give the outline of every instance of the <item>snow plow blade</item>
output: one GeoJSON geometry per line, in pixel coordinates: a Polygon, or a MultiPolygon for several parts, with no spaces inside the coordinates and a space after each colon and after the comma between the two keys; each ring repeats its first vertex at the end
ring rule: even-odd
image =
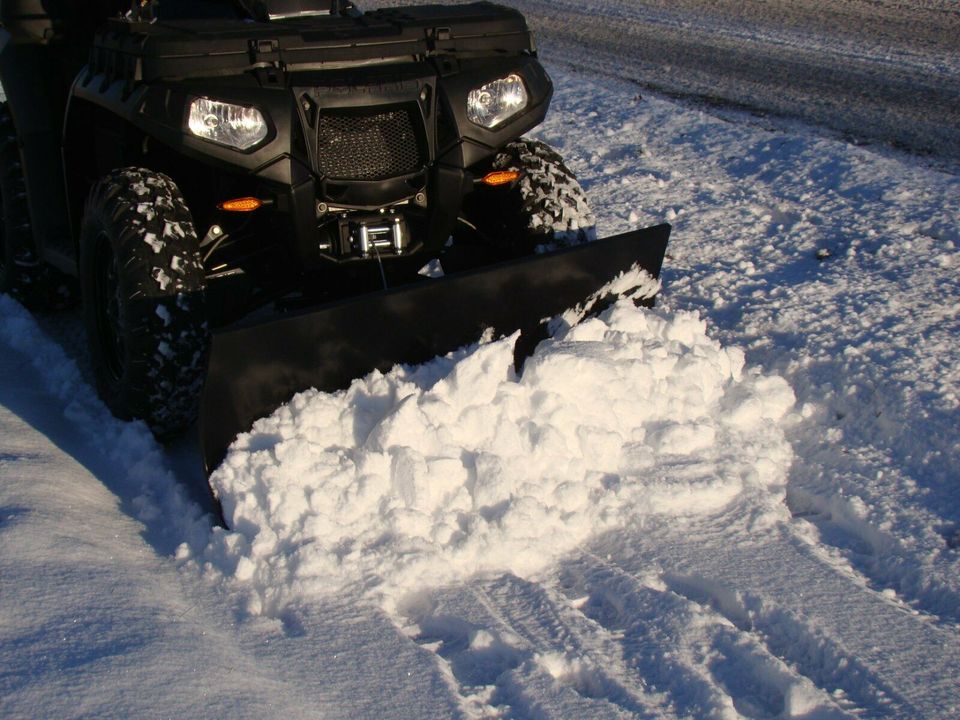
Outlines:
{"type": "Polygon", "coordinates": [[[398,363],[417,364],[477,341],[486,328],[493,328],[498,336],[521,330],[535,336],[543,320],[580,304],[621,273],[639,267],[658,278],[671,228],[665,224],[549,253],[522,258],[397,288],[354,297],[294,313],[247,319],[215,333],[211,344],[208,372],[202,399],[200,425],[202,454],[208,475],[219,465],[237,435],[250,429],[256,419],[267,416],[298,393],[310,388],[331,392],[348,387],[351,381],[375,370],[386,371],[398,363]]]}

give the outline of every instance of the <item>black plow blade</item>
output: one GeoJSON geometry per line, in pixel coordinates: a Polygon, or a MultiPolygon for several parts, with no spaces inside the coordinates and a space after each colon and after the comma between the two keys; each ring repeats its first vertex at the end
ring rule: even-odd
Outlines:
{"type": "Polygon", "coordinates": [[[398,363],[417,364],[477,341],[485,329],[492,328],[498,336],[522,330],[535,332],[541,321],[580,304],[620,274],[638,266],[658,278],[671,227],[661,225],[558,251],[510,261],[415,284],[354,297],[301,312],[247,319],[214,334],[201,408],[201,446],[207,474],[215,469],[238,434],[247,431],[258,418],[267,416],[297,393],[312,387],[327,393],[348,387],[351,381],[376,369],[386,371],[398,363]]]}

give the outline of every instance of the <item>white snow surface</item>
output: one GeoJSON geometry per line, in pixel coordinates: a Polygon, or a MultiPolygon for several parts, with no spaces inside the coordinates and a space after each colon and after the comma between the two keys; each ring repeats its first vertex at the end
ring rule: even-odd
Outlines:
{"type": "Polygon", "coordinates": [[[818,131],[726,111],[718,114],[644,92],[632,84],[549,66],[557,88],[552,113],[536,134],[562,152],[592,199],[601,237],[666,220],[675,225],[656,310],[622,301],[596,317],[564,316],[518,374],[512,368],[512,338],[485,337],[446,358],[362,378],[341,394],[303,393],[240,437],[212,479],[233,531],[212,527],[190,443],[163,450],[141,424],[113,420],[88,383],[71,316],[35,319],[7,296],[0,303],[0,718],[452,718],[954,718],[960,715],[960,442],[959,182],[957,166],[843,142],[818,131]]]}

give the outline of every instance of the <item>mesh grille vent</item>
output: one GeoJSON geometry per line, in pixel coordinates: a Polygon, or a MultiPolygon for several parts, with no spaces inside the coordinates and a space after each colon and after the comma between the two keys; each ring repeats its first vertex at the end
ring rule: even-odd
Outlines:
{"type": "Polygon", "coordinates": [[[413,173],[425,165],[422,133],[416,132],[421,122],[419,112],[414,107],[382,108],[340,111],[320,110],[317,116],[317,163],[319,172],[333,179],[366,180],[384,179],[413,173]]]}

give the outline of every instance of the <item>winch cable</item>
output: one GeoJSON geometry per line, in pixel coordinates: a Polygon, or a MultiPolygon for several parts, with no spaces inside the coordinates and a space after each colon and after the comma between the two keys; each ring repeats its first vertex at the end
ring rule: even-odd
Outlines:
{"type": "Polygon", "coordinates": [[[386,278],[383,264],[382,259],[379,253],[379,250],[376,244],[372,244],[375,255],[377,260],[382,282],[383,288],[385,290],[389,289],[388,283],[386,278]]]}

